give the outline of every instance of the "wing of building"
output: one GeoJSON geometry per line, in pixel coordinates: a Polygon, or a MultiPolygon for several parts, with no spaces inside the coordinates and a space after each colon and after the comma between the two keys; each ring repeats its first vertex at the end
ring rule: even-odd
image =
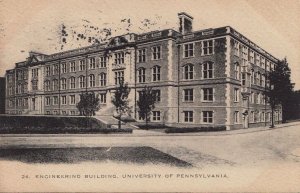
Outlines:
{"type": "MultiPolygon", "coordinates": [[[[48,55],[31,51],[26,61],[16,63],[15,68],[6,71],[6,114],[46,114],[79,115],[76,105],[79,101],[79,94],[87,90],[94,91],[99,94],[102,106],[97,114],[102,114],[112,115],[114,108],[110,100],[118,83],[124,80],[131,87],[130,102],[133,107],[132,117],[141,122],[137,105],[139,93],[146,85],[154,88],[157,102],[151,116],[151,122],[170,124],[180,124],[184,126],[212,126],[225,125],[227,129],[244,128],[269,124],[271,111],[264,94],[269,85],[267,78],[268,72],[278,64],[278,60],[244,36],[231,27],[227,26],[218,28],[193,31],[192,24],[194,19],[186,13],[179,13],[179,32],[169,29],[140,34],[131,33],[111,38],[109,42],[82,48],[48,55]]],[[[281,121],[281,109],[277,109],[274,116],[277,121],[281,121]]]]}

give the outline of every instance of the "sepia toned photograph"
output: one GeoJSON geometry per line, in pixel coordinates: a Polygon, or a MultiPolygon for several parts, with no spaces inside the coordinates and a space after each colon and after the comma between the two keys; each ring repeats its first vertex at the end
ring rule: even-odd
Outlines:
{"type": "Polygon", "coordinates": [[[292,0],[130,0],[0,0],[0,192],[300,192],[300,164],[300,65],[300,0],[292,0]]]}

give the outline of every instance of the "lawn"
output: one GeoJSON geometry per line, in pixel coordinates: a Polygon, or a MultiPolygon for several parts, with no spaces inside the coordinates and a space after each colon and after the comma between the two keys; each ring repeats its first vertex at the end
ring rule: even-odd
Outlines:
{"type": "Polygon", "coordinates": [[[41,163],[45,164],[50,163],[78,163],[86,161],[100,162],[111,161],[142,164],[152,163],[153,164],[165,164],[173,166],[182,167],[191,167],[191,164],[165,153],[151,147],[144,146],[140,147],[98,147],[64,148],[16,148],[0,149],[0,160],[14,160],[23,162],[28,163],[41,163]]]}

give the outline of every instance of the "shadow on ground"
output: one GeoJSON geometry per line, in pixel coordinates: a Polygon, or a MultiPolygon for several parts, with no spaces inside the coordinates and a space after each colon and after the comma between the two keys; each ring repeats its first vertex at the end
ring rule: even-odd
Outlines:
{"type": "Polygon", "coordinates": [[[28,163],[78,163],[86,161],[92,161],[101,162],[110,160],[111,161],[127,162],[131,163],[144,164],[150,163],[155,164],[165,164],[178,167],[193,167],[190,163],[184,161],[165,153],[151,147],[84,147],[76,148],[18,148],[0,149],[0,160],[13,160],[28,163]]]}

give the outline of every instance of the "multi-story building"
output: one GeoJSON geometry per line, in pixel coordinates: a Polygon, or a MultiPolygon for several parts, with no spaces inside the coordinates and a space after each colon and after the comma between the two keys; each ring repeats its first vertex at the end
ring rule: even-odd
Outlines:
{"type": "Polygon", "coordinates": [[[5,114],[5,90],[6,92],[5,85],[6,85],[5,82],[5,77],[0,77],[0,114],[5,114]]]}
{"type": "MultiPolygon", "coordinates": [[[[111,97],[120,81],[126,81],[131,89],[129,98],[133,109],[132,115],[137,121],[141,121],[137,104],[139,92],[146,86],[151,86],[157,95],[155,107],[152,113],[151,122],[170,124],[180,124],[184,126],[210,126],[225,125],[227,129],[245,128],[270,124],[271,116],[271,110],[264,94],[269,85],[267,74],[279,63],[277,59],[231,27],[227,26],[218,28],[193,31],[192,26],[193,18],[185,13],[179,13],[179,31],[169,29],[140,34],[131,33],[111,38],[109,42],[104,43],[49,55],[31,52],[26,61],[17,63],[15,68],[7,71],[6,76],[7,82],[6,113],[19,114],[45,114],[78,115],[76,107],[81,92],[94,91],[99,95],[102,107],[97,114],[112,114],[114,108],[111,103],[111,97]]],[[[279,107],[275,113],[275,120],[281,121],[281,110],[279,107]]]]}

